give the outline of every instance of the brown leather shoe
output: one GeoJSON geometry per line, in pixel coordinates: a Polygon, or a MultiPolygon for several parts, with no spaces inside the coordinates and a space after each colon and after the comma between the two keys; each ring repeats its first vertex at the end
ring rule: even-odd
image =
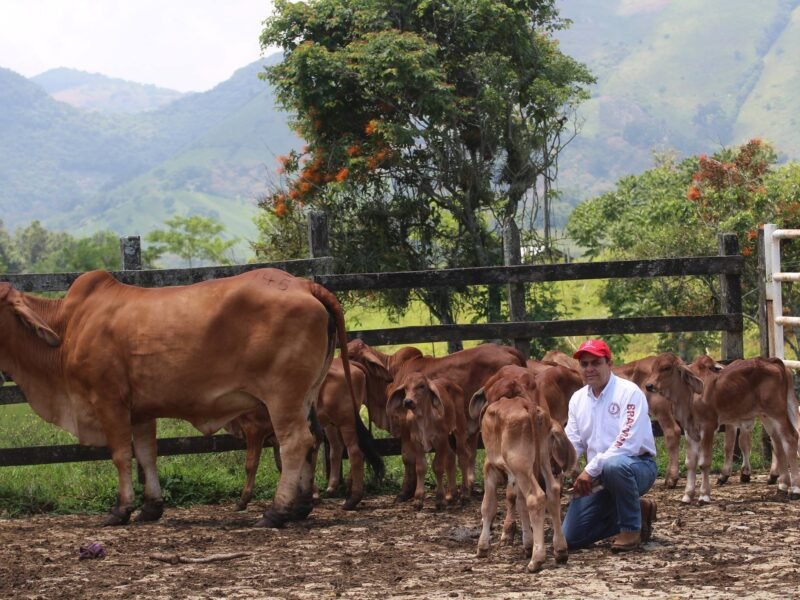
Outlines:
{"type": "Polygon", "coordinates": [[[611,547],[611,551],[617,553],[626,552],[638,549],[641,544],[641,530],[636,530],[634,531],[624,531],[619,533],[616,537],[611,547]]]}
{"type": "Polygon", "coordinates": [[[653,522],[657,520],[657,506],[655,501],[650,499],[642,498],[640,499],[641,519],[641,543],[645,544],[649,542],[652,536],[653,522]]]}

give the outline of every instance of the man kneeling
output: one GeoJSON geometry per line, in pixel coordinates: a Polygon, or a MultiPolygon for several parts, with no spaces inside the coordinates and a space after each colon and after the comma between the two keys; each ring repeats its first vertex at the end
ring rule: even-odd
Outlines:
{"type": "Polygon", "coordinates": [[[570,401],[566,433],[579,455],[586,453],[587,465],[574,482],[574,493],[562,526],[570,550],[585,547],[599,540],[617,535],[611,549],[615,552],[630,551],[649,541],[656,514],[655,501],[639,498],[650,489],[656,479],[655,446],[646,398],[638,385],[614,375],[610,370],[613,364],[610,348],[603,340],[588,340],[579,347],[573,357],[578,360],[585,386],[573,394],[570,401]]]}

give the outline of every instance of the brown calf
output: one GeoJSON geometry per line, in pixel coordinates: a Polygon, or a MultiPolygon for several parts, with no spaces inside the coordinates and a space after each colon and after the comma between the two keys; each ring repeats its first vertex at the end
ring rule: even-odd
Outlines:
{"type": "Polygon", "coordinates": [[[644,384],[645,380],[649,375],[656,356],[651,356],[612,368],[613,373],[637,384],[644,392],[647,399],[650,417],[655,418],[661,427],[668,456],[668,464],[665,476],[665,485],[669,488],[675,488],[679,477],[679,452],[681,429],[674,416],[671,403],[661,395],[645,389],[644,384]]]}
{"type": "Polygon", "coordinates": [[[401,452],[405,470],[403,482],[398,501],[405,501],[414,496],[414,508],[419,511],[423,506],[425,477],[427,470],[426,452],[434,451],[433,469],[436,479],[436,508],[442,508],[446,503],[452,503],[456,496],[456,457],[450,445],[450,435],[455,438],[456,451],[462,475],[462,499],[469,494],[466,477],[470,456],[467,449],[466,422],[463,393],[460,387],[448,379],[442,378],[430,379],[418,372],[412,372],[400,377],[390,390],[387,411],[401,440],[401,452]],[[446,493],[443,484],[445,471],[448,481],[446,493]]]}
{"type": "MultiPolygon", "coordinates": [[[[576,459],[575,451],[560,425],[550,417],[547,408],[525,397],[503,398],[484,407],[481,430],[486,452],[484,467],[484,494],[481,508],[482,526],[477,553],[479,557],[487,556],[490,548],[491,526],[497,511],[497,487],[504,477],[508,478],[508,485],[514,487],[522,526],[524,547],[531,550],[531,558],[526,570],[533,572],[540,570],[545,562],[544,527],[545,509],[551,518],[553,531],[553,544],[556,562],[563,563],[568,559],[567,544],[561,527],[560,504],[561,482],[552,474],[551,461],[557,462],[562,470],[573,470],[576,459]]],[[[481,412],[480,400],[474,400],[469,409],[473,412],[481,412]]]]}
{"type": "Polygon", "coordinates": [[[387,389],[402,364],[413,358],[422,357],[422,352],[414,347],[406,347],[399,349],[396,353],[391,355],[383,353],[369,346],[359,339],[353,339],[348,344],[348,354],[350,359],[364,366],[367,376],[367,384],[366,403],[370,419],[378,427],[386,431],[391,431],[391,423],[386,411],[387,389]]]}
{"type": "MultiPolygon", "coordinates": [[[[692,453],[697,456],[702,475],[699,503],[710,503],[710,486],[709,475],[714,434],[720,424],[736,424],[759,416],[772,439],[782,480],[778,485],[784,490],[788,490],[792,499],[800,498],[800,482],[797,464],[797,448],[798,444],[797,421],[798,409],[793,387],[791,373],[779,359],[757,358],[737,361],[725,368],[716,378],[710,379],[707,386],[672,353],[657,355],[645,384],[648,390],[660,393],[672,403],[675,415],[684,425],[688,443],[694,446],[692,453]]],[[[687,486],[682,501],[688,503],[693,500],[695,493],[694,465],[690,465],[687,474],[687,486]]]]}

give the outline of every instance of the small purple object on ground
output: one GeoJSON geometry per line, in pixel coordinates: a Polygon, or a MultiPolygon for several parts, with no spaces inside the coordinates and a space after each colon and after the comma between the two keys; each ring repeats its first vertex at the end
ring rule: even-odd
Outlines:
{"type": "Polygon", "coordinates": [[[100,558],[104,558],[106,555],[105,551],[102,545],[98,542],[94,542],[84,547],[80,547],[79,552],[79,560],[100,558]]]}

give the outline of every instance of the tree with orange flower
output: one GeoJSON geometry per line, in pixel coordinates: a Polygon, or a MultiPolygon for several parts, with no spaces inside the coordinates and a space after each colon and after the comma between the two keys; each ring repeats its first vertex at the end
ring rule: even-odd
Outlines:
{"type": "MultiPolygon", "coordinates": [[[[261,38],[262,46],[280,46],[286,59],[266,72],[281,105],[293,115],[294,124],[308,143],[308,150],[286,174],[285,182],[265,208],[285,216],[313,207],[331,214],[331,247],[342,271],[502,265],[501,226],[504,221],[516,218],[520,206],[550,184],[561,147],[573,135],[574,109],[588,94],[585,87],[593,80],[586,68],[561,52],[552,34],[567,25],[559,16],[553,0],[455,0],[444,4],[419,0],[401,3],[384,0],[310,0],[306,2],[276,1],[274,16],[267,20],[261,38]]],[[[441,322],[452,322],[459,301],[466,299],[475,311],[494,319],[501,317],[499,288],[492,288],[489,293],[435,294],[422,298],[441,322]]]]}

